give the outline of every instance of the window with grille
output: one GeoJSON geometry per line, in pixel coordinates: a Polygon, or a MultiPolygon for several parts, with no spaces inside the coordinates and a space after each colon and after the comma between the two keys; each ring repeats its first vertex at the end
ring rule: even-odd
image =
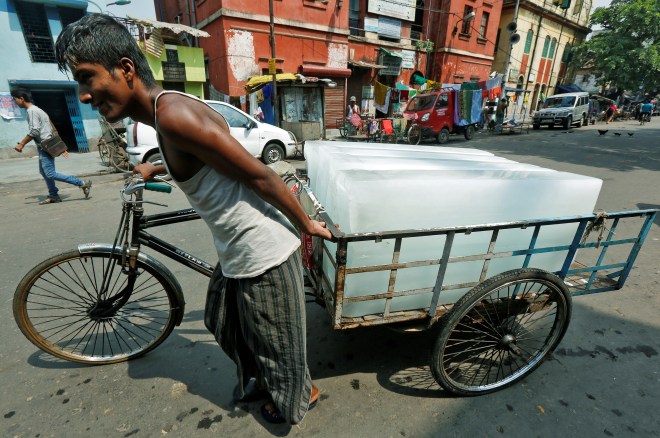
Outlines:
{"type": "Polygon", "coordinates": [[[163,75],[165,81],[186,81],[186,77],[185,64],[180,62],[179,63],[178,52],[176,49],[166,49],[166,61],[162,61],[163,75]]]}
{"type": "Polygon", "coordinates": [[[349,24],[350,34],[358,36],[361,34],[360,21],[360,9],[359,0],[350,0],[349,7],[349,24]]]}
{"type": "Polygon", "coordinates": [[[573,11],[573,15],[578,15],[581,13],[583,6],[583,0],[576,0],[573,11]]]}
{"type": "Polygon", "coordinates": [[[86,14],[84,9],[71,8],[63,7],[58,7],[58,13],[62,24],[62,28],[64,28],[71,23],[75,22],[81,18],[86,14]]]}
{"type": "Polygon", "coordinates": [[[463,21],[462,24],[461,33],[466,34],[471,34],[471,29],[470,22],[473,20],[465,18],[474,11],[472,6],[465,6],[464,9],[463,21]]]}
{"type": "Polygon", "coordinates": [[[553,38],[550,47],[548,57],[552,59],[554,56],[555,51],[557,43],[557,42],[556,38],[553,38]]]}
{"type": "Polygon", "coordinates": [[[490,14],[487,12],[483,12],[481,22],[480,29],[479,33],[481,38],[486,38],[486,34],[488,29],[488,23],[490,14]]]}
{"type": "Polygon", "coordinates": [[[527,34],[524,49],[524,54],[529,54],[531,49],[531,46],[533,38],[533,30],[530,29],[527,34]]]}
{"type": "Polygon", "coordinates": [[[48,23],[44,5],[17,0],[15,2],[16,10],[27,46],[33,63],[56,63],[53,40],[48,23]]]}
{"type": "Polygon", "coordinates": [[[546,36],[542,52],[542,56],[543,58],[547,58],[547,56],[551,39],[550,40],[550,36],[546,36]]]}

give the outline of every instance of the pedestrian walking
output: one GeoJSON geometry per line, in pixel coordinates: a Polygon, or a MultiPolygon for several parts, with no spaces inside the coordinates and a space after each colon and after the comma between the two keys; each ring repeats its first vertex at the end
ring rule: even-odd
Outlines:
{"type": "Polygon", "coordinates": [[[508,101],[506,96],[503,96],[498,102],[498,103],[496,107],[496,125],[502,125],[504,122],[504,118],[507,111],[508,105],[508,101]]]}
{"type": "MultiPolygon", "coordinates": [[[[23,139],[17,143],[14,149],[20,153],[28,142],[34,140],[37,146],[37,150],[39,155],[39,171],[45,182],[48,190],[48,196],[38,204],[41,205],[57,203],[62,201],[58,193],[59,190],[56,185],[56,181],[67,183],[81,188],[85,197],[88,199],[92,185],[92,180],[83,181],[74,176],[61,174],[56,171],[55,166],[55,158],[41,148],[41,142],[47,140],[53,136],[53,126],[48,115],[40,108],[33,103],[31,91],[21,88],[10,91],[12,96],[17,105],[21,108],[26,109],[28,122],[29,131],[23,139]]],[[[65,152],[62,154],[67,159],[69,153],[65,152]]]]}
{"type": "Polygon", "coordinates": [[[156,83],[145,56],[127,29],[110,16],[92,13],[67,26],[57,39],[56,51],[59,68],[63,71],[70,69],[79,86],[80,102],[94,105],[110,123],[126,116],[155,128],[164,165],[142,164],[134,169],[147,180],[166,169],[211,230],[219,261],[208,288],[205,312],[205,323],[225,352],[237,365],[238,384],[233,394],[236,401],[265,396],[271,398],[262,407],[261,414],[268,422],[298,424],[319,399],[319,391],[312,383],[307,364],[306,347],[305,306],[299,230],[309,235],[328,239],[332,236],[323,223],[310,219],[293,194],[278,175],[245,150],[230,134],[228,124],[220,114],[198,98],[180,92],[163,90],[156,83]]]}
{"type": "Polygon", "coordinates": [[[610,124],[609,123],[613,118],[616,113],[617,109],[617,107],[615,103],[614,102],[609,105],[609,106],[606,111],[606,124],[610,124]]]}

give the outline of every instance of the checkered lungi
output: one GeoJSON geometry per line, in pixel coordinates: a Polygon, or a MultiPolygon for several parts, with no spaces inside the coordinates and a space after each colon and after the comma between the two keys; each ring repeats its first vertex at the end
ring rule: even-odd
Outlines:
{"type": "Polygon", "coordinates": [[[205,325],[211,331],[226,354],[236,363],[241,392],[251,377],[255,377],[260,385],[267,389],[280,413],[291,424],[299,423],[305,416],[311,395],[312,384],[306,360],[306,331],[303,275],[300,251],[297,250],[283,263],[254,278],[236,279],[224,277],[219,266],[215,269],[209,284],[205,312],[205,325]]]}

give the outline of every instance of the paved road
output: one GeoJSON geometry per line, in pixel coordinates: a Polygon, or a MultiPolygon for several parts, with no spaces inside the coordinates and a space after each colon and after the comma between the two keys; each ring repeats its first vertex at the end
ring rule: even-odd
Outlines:
{"type": "MultiPolygon", "coordinates": [[[[332,332],[325,310],[313,304],[308,305],[309,359],[312,374],[322,391],[322,402],[299,427],[271,426],[261,420],[258,403],[232,404],[231,391],[235,383],[234,369],[201,324],[206,278],[167,262],[183,286],[187,304],[183,323],[159,349],[134,362],[94,368],[62,362],[45,355],[26,341],[13,322],[11,306],[13,292],[21,277],[40,260],[75,246],[79,242],[112,241],[119,216],[118,192],[122,183],[117,175],[96,176],[92,197],[85,201],[77,188],[62,188],[63,204],[37,206],[44,189],[41,180],[1,184],[0,275],[0,424],[1,437],[72,437],[253,436],[456,437],[657,436],[660,432],[658,407],[660,334],[658,288],[660,281],[660,223],[655,223],[626,287],[621,291],[575,299],[571,327],[554,357],[524,381],[504,391],[476,398],[450,398],[433,383],[428,366],[433,333],[403,334],[380,328],[332,332]]],[[[568,132],[544,130],[523,135],[477,136],[471,143],[454,136],[448,146],[477,147],[519,161],[598,177],[605,180],[597,208],[620,210],[660,206],[660,141],[660,119],[640,128],[630,121],[608,125],[610,132],[600,137],[593,126],[568,132]]],[[[208,260],[214,260],[208,232],[200,222],[165,228],[157,234],[208,260]]],[[[170,204],[171,208],[186,207],[184,196],[178,191],[170,195],[151,194],[149,199],[170,204]]]]}

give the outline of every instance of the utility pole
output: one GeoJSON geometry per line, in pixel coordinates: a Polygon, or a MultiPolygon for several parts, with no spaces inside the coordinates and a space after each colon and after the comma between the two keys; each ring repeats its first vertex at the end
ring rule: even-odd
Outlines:
{"type": "MultiPolygon", "coordinates": [[[[505,88],[508,81],[509,67],[511,55],[512,47],[513,44],[511,40],[516,31],[514,29],[510,36],[504,70],[504,74],[501,94],[501,98],[505,96],[505,88]]],[[[519,6],[520,0],[516,0],[514,12],[513,21],[517,25],[519,6]]]]}
{"type": "Polygon", "coordinates": [[[270,35],[271,57],[271,62],[269,62],[269,68],[272,74],[272,88],[273,92],[271,97],[271,101],[273,105],[274,123],[275,126],[279,127],[279,109],[277,103],[277,92],[276,69],[276,57],[275,42],[274,23],[274,19],[273,0],[269,0],[270,20],[270,35]]]}

